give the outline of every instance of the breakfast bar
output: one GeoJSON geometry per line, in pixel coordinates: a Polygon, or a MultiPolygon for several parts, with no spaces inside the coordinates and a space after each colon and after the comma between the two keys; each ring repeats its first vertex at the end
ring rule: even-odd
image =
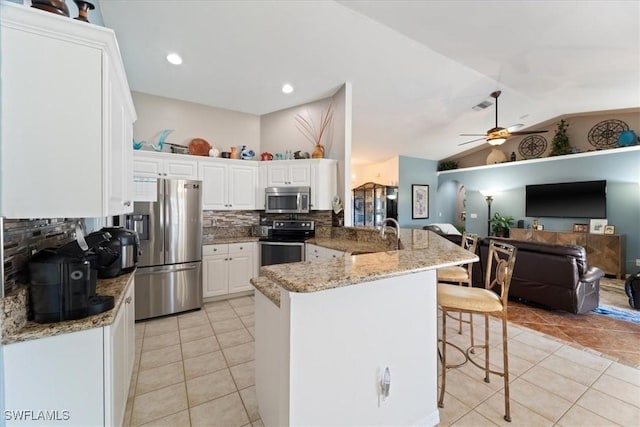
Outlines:
{"type": "MultiPolygon", "coordinates": [[[[316,261],[285,264],[261,267],[260,276],[251,280],[257,290],[255,300],[255,369],[256,391],[260,415],[266,426],[295,425],[436,425],[439,421],[436,399],[437,385],[437,335],[436,268],[477,261],[476,256],[430,231],[401,229],[399,250],[369,253],[316,261]]],[[[332,246],[330,238],[321,242],[328,247],[332,246]]]]}

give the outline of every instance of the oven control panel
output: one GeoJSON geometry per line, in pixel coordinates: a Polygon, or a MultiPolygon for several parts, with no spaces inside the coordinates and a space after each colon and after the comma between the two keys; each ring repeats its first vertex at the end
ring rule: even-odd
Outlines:
{"type": "Polygon", "coordinates": [[[308,220],[277,220],[273,222],[273,230],[279,230],[302,231],[312,231],[315,229],[315,225],[314,221],[308,220]]]}

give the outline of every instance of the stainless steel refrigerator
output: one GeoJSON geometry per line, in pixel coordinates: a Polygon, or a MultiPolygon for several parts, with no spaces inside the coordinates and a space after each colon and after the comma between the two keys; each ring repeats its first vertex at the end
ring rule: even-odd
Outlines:
{"type": "Polygon", "coordinates": [[[138,232],[142,254],[135,275],[135,319],[140,320],[200,308],[202,303],[202,204],[201,181],[169,179],[144,178],[135,183],[141,189],[139,200],[134,202],[134,213],[126,216],[127,227],[138,232]]]}

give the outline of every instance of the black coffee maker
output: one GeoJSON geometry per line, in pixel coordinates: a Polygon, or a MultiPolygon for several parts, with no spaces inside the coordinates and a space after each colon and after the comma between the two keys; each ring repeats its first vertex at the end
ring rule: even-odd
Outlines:
{"type": "Polygon", "coordinates": [[[110,239],[109,233],[93,233],[80,241],[73,241],[57,249],[51,248],[44,249],[33,256],[29,263],[30,284],[29,291],[32,317],[35,322],[44,323],[79,319],[109,310],[114,307],[114,296],[96,295],[96,285],[100,266],[104,264],[111,264],[119,255],[99,246],[110,239]]]}
{"type": "Polygon", "coordinates": [[[41,323],[56,322],[83,318],[88,316],[90,312],[90,297],[92,286],[95,293],[95,282],[92,285],[90,263],[86,259],[58,253],[56,249],[47,248],[34,255],[29,263],[30,283],[29,291],[30,295],[31,310],[34,321],[41,323]]]}

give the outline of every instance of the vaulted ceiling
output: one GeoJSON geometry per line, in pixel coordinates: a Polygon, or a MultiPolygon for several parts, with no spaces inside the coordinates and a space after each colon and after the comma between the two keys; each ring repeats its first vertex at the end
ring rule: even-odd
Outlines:
{"type": "Polygon", "coordinates": [[[494,125],[494,106],[478,112],[471,109],[497,89],[501,89],[499,122],[505,127],[519,122],[532,129],[541,122],[566,114],[640,107],[640,1],[460,1],[383,1],[280,1],[197,1],[105,0],[99,1],[105,25],[115,30],[132,90],[260,115],[330,96],[346,81],[353,86],[353,133],[352,156],[354,163],[368,163],[402,155],[438,160],[481,145],[484,141],[458,146],[469,139],[459,133],[483,133],[494,125]],[[179,68],[166,63],[166,54],[179,51],[185,62],[179,68]],[[280,91],[283,83],[291,83],[296,90],[287,96],[280,91]]]}

